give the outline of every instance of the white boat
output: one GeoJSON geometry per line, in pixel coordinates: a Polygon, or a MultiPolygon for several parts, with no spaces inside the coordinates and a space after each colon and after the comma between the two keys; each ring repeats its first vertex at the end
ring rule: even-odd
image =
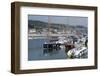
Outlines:
{"type": "Polygon", "coordinates": [[[81,47],[79,48],[74,48],[70,50],[69,50],[67,54],[69,58],[73,57],[74,58],[80,58],[82,55],[87,53],[88,52],[87,49],[88,51],[87,47],[81,47]]]}
{"type": "Polygon", "coordinates": [[[63,44],[68,42],[65,37],[58,37],[58,41],[55,42],[58,43],[63,44]]]}

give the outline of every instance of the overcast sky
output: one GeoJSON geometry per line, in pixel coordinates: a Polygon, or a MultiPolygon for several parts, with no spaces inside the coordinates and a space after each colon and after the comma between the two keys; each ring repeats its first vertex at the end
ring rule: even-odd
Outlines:
{"type": "Polygon", "coordinates": [[[75,25],[73,26],[80,25],[88,27],[87,26],[88,22],[88,18],[86,17],[80,17],[70,16],[41,16],[43,15],[40,16],[36,15],[38,16],[34,15],[29,15],[28,18],[30,20],[37,20],[45,22],[48,22],[48,17],[49,17],[50,22],[53,23],[64,24],[75,25]]]}

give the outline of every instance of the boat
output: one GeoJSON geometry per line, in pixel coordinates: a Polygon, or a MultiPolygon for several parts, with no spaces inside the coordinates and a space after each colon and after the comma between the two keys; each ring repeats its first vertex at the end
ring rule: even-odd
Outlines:
{"type": "Polygon", "coordinates": [[[84,55],[87,54],[88,51],[87,47],[81,47],[77,48],[74,48],[68,51],[67,54],[69,58],[80,58],[84,55]]]}
{"type": "Polygon", "coordinates": [[[60,43],[56,43],[57,40],[52,39],[52,40],[49,41],[44,43],[43,46],[43,48],[51,49],[55,49],[60,48],[61,43],[60,45],[60,43]]]}
{"type": "Polygon", "coordinates": [[[47,37],[48,41],[43,44],[43,48],[46,49],[55,49],[60,48],[60,45],[62,44],[56,42],[59,41],[58,37],[56,36],[51,36],[50,29],[50,25],[51,27],[50,22],[50,18],[48,16],[48,28],[47,37]]]}

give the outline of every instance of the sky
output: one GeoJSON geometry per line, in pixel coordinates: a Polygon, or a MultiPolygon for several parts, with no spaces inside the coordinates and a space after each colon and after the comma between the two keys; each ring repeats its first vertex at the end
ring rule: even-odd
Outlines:
{"type": "Polygon", "coordinates": [[[63,24],[67,24],[75,26],[77,25],[81,25],[87,27],[88,23],[88,18],[86,17],[82,17],[68,16],[50,16],[36,15],[29,15],[28,18],[30,20],[37,20],[45,22],[48,22],[48,18],[51,23],[63,24]]]}

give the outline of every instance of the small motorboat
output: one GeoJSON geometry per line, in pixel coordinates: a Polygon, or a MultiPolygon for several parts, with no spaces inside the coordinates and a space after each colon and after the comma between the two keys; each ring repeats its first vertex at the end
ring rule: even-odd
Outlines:
{"type": "Polygon", "coordinates": [[[78,48],[74,48],[68,51],[67,54],[69,58],[80,58],[84,55],[86,55],[88,51],[87,47],[80,47],[78,48]]]}

